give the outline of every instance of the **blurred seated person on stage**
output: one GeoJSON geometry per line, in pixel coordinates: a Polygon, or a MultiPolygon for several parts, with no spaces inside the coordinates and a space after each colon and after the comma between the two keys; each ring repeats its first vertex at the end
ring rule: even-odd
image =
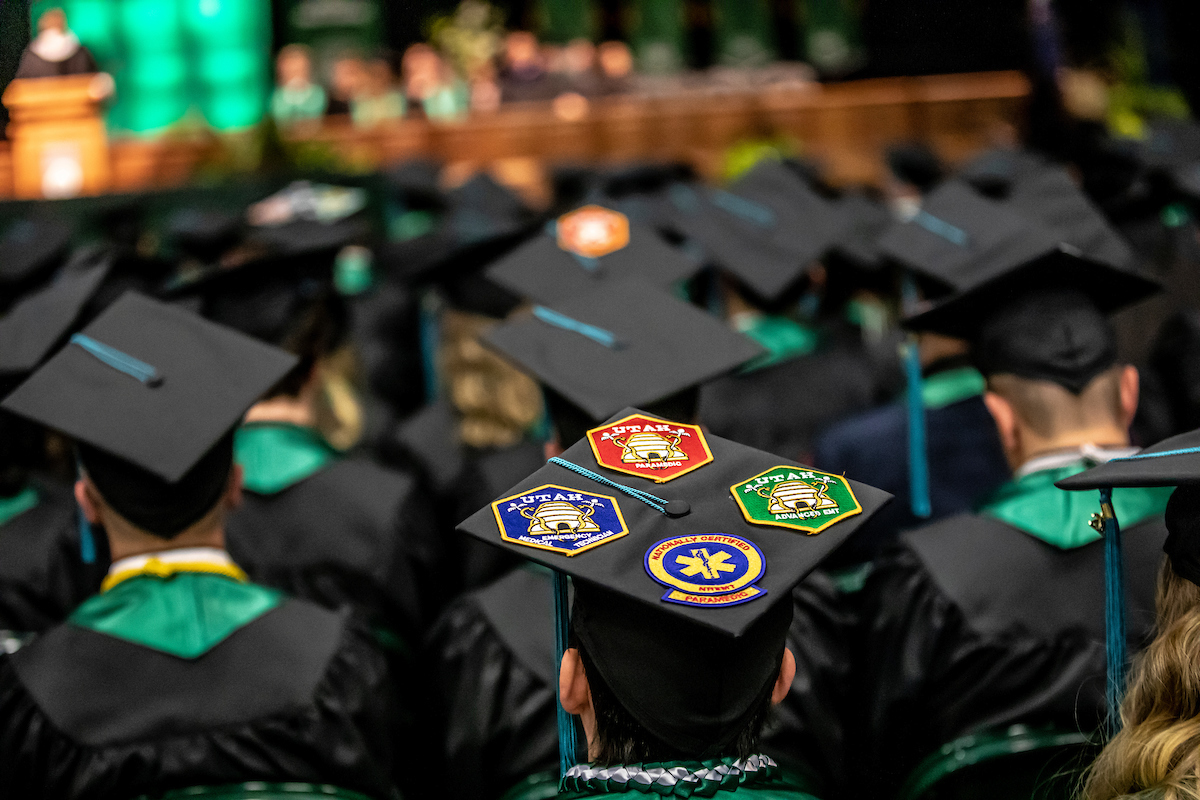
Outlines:
{"type": "Polygon", "coordinates": [[[604,42],[597,48],[598,61],[602,77],[602,94],[617,94],[630,91],[633,87],[634,60],[632,52],[625,42],[613,40],[604,42]]]}
{"type": "Polygon", "coordinates": [[[460,118],[465,115],[470,101],[470,90],[457,76],[443,57],[431,45],[420,43],[411,46],[405,51],[402,62],[403,85],[408,104],[414,113],[419,109],[429,119],[443,119],[460,118]]]}
{"type": "Polygon", "coordinates": [[[333,62],[330,79],[329,99],[326,109],[326,115],[351,115],[353,101],[363,91],[367,81],[367,71],[362,59],[356,55],[349,53],[340,56],[333,62]]]}
{"type": "Polygon", "coordinates": [[[372,127],[380,123],[401,118],[405,115],[406,106],[404,95],[395,87],[394,76],[387,58],[379,57],[372,59],[365,64],[361,91],[351,99],[351,118],[356,127],[372,127]]]}
{"type": "Polygon", "coordinates": [[[538,41],[533,33],[526,31],[512,31],[505,37],[500,80],[503,102],[550,100],[554,93],[554,88],[550,80],[538,41]]]}
{"type": "Polygon", "coordinates": [[[328,98],[324,89],[312,80],[312,63],[310,50],[304,45],[292,44],[281,48],[276,60],[277,84],[272,96],[271,112],[277,124],[283,125],[310,120],[320,119],[324,115],[328,98]]]}
{"type": "Polygon", "coordinates": [[[91,53],[80,42],[78,38],[67,26],[66,16],[61,8],[51,8],[43,13],[38,21],[38,33],[22,54],[15,79],[54,77],[94,73],[100,71],[91,53]]]}

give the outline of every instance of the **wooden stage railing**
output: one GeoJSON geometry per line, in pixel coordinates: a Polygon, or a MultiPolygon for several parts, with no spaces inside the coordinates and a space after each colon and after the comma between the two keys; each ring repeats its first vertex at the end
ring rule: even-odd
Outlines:
{"type": "MultiPolygon", "coordinates": [[[[999,142],[1013,140],[1023,125],[1029,86],[1024,76],[1016,71],[881,79],[746,90],[691,92],[675,96],[629,95],[593,101],[582,119],[563,120],[545,104],[516,105],[454,123],[432,123],[422,119],[403,120],[364,131],[343,120],[329,119],[318,128],[286,133],[287,143],[315,148],[348,170],[368,170],[416,156],[429,156],[451,163],[481,165],[507,159],[534,159],[542,163],[674,159],[692,162],[702,174],[715,175],[727,148],[746,138],[783,135],[795,140],[804,154],[819,159],[834,183],[877,183],[882,175],[882,152],[888,144],[902,140],[924,141],[952,163],[999,142]]],[[[206,145],[195,140],[116,140],[111,146],[113,190],[132,190],[183,183],[204,157],[206,145]]],[[[0,196],[11,196],[11,158],[5,144],[0,142],[0,196]]]]}

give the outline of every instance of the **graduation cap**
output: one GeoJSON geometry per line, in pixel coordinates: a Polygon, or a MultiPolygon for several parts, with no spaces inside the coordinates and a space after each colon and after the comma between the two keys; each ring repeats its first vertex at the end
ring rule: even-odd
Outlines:
{"type": "Polygon", "coordinates": [[[822,257],[843,233],[847,222],[831,203],[812,189],[793,169],[778,161],[768,160],[760,163],[724,189],[693,188],[682,184],[672,188],[671,198],[675,207],[673,223],[678,232],[701,245],[710,259],[736,278],[765,304],[775,301],[796,284],[813,261],[822,257]]]}
{"type": "Polygon", "coordinates": [[[1030,151],[1004,148],[998,148],[982,153],[957,171],[957,177],[973,186],[979,192],[994,199],[1004,199],[1015,184],[1019,183],[1032,173],[1047,168],[1047,162],[1040,156],[1030,151]]]}
{"type": "Polygon", "coordinates": [[[169,484],[179,481],[241,418],[246,409],[295,365],[296,357],[175,307],[129,291],[102,313],[3,401],[1,408],[57,430],[86,445],[127,462],[169,484]]]}
{"type": "MultiPolygon", "coordinates": [[[[767,685],[777,674],[791,616],[791,589],[891,498],[886,492],[721,438],[626,408],[457,527],[465,534],[555,570],[560,659],[566,638],[566,575],[577,588],[573,628],[608,687],[641,725],[672,748],[708,758],[743,728],[767,685]],[[633,435],[679,437],[685,433],[703,440],[679,445],[690,454],[707,453],[712,459],[661,484],[612,469],[613,453],[633,446],[633,435]]],[[[573,762],[572,723],[559,715],[564,770],[573,762]]]]}
{"type": "Polygon", "coordinates": [[[33,371],[49,354],[75,324],[84,308],[99,289],[110,269],[110,263],[105,261],[80,271],[64,274],[58,280],[17,302],[0,321],[0,385],[16,376],[24,376],[33,371]]]}
{"type": "Polygon", "coordinates": [[[164,238],[168,244],[184,252],[206,261],[213,260],[222,252],[235,244],[242,232],[243,219],[240,213],[223,209],[211,208],[185,207],[171,214],[164,227],[164,238]]]}
{"type": "Polygon", "coordinates": [[[58,217],[47,215],[34,215],[16,221],[9,225],[0,238],[0,309],[5,305],[4,298],[13,299],[22,291],[42,281],[57,267],[68,248],[74,229],[70,223],[58,217]]]}
{"type": "Polygon", "coordinates": [[[1171,437],[1132,456],[1117,458],[1056,482],[1058,488],[1066,490],[1099,490],[1099,513],[1093,516],[1092,524],[1102,533],[1105,541],[1107,693],[1110,726],[1114,734],[1119,726],[1119,708],[1124,690],[1127,660],[1124,603],[1123,556],[1120,525],[1113,507],[1112,494],[1113,488],[1134,487],[1178,487],[1169,500],[1166,511],[1168,536],[1163,546],[1174,570],[1189,581],[1200,584],[1200,490],[1200,429],[1171,437]]]}
{"type": "Polygon", "coordinates": [[[606,282],[588,291],[546,306],[535,306],[532,316],[513,319],[488,331],[483,341],[516,363],[543,384],[588,414],[592,420],[601,420],[625,406],[650,404],[725,373],[763,354],[763,349],[747,337],[732,330],[708,314],[637,278],[606,282]]]}
{"type": "Polygon", "coordinates": [[[1133,268],[1098,259],[1107,251],[1097,250],[1089,257],[1080,247],[1065,241],[1066,233],[1032,221],[1011,202],[1002,203],[982,197],[965,184],[957,181],[945,184],[930,195],[914,219],[894,226],[880,241],[884,254],[954,290],[952,295],[935,303],[930,309],[905,319],[905,326],[915,330],[928,330],[962,338],[972,338],[999,300],[1020,296],[1032,289],[1075,289],[1086,293],[1101,311],[1108,313],[1143,298],[1158,289],[1158,284],[1133,268]]]}
{"type": "Polygon", "coordinates": [[[667,288],[692,275],[698,266],[684,254],[664,241],[654,230],[631,222],[625,214],[599,205],[587,205],[564,214],[490,266],[485,273],[486,277],[514,294],[541,303],[552,304],[584,293],[610,280],[638,276],[655,286],[667,288]]]}

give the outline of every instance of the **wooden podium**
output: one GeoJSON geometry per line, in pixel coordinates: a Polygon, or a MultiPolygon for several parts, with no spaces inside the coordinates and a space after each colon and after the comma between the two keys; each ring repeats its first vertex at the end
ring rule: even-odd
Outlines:
{"type": "Polygon", "coordinates": [[[12,80],[1,98],[11,117],[6,132],[11,143],[14,196],[21,198],[61,198],[105,192],[110,184],[110,161],[107,139],[100,104],[111,92],[111,78],[103,73],[57,77],[12,80]]]}

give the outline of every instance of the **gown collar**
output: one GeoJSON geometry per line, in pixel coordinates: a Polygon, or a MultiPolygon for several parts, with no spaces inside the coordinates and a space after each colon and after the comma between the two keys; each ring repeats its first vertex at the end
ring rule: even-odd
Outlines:
{"type": "Polygon", "coordinates": [[[211,547],[182,548],[123,558],[113,563],[101,587],[101,593],[106,592],[127,580],[143,575],[164,578],[181,573],[201,573],[222,575],[240,582],[248,581],[246,573],[237,566],[225,550],[211,547]]]}
{"type": "Polygon", "coordinates": [[[760,754],[741,759],[724,758],[701,761],[669,761],[639,764],[621,764],[601,767],[588,764],[577,764],[569,769],[563,777],[560,791],[605,794],[636,792],[683,797],[712,795],[716,790],[734,791],[741,786],[765,783],[779,776],[779,766],[767,755],[760,754]]]}

